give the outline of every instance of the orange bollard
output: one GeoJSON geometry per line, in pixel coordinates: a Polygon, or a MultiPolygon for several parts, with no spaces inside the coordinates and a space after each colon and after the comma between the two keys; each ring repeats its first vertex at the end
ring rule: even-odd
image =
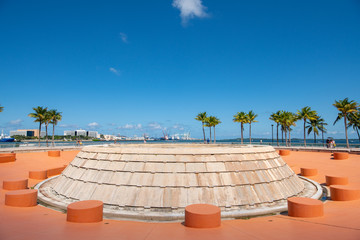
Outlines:
{"type": "Polygon", "coordinates": [[[33,179],[44,180],[42,179],[47,179],[47,171],[45,170],[35,170],[33,171],[29,171],[29,178],[33,179]]]}
{"type": "Polygon", "coordinates": [[[52,168],[47,170],[47,177],[48,177],[61,174],[62,172],[66,167],[64,166],[62,167],[52,168]]]}
{"type": "Polygon", "coordinates": [[[313,168],[300,168],[301,172],[301,176],[314,176],[318,174],[318,170],[313,168]]]}
{"type": "Polygon", "coordinates": [[[282,156],[286,156],[290,155],[291,151],[289,150],[279,150],[279,155],[282,156]]]}
{"type": "Polygon", "coordinates": [[[347,185],[348,183],[348,177],[336,176],[332,176],[326,175],[326,184],[327,186],[334,185],[347,185]]]}
{"type": "Polygon", "coordinates": [[[320,217],[324,215],[323,207],[323,203],[319,200],[308,198],[296,197],[292,197],[287,199],[288,205],[288,215],[292,217],[302,217],[307,218],[320,217]]]}
{"type": "Polygon", "coordinates": [[[14,153],[7,153],[5,154],[0,154],[0,163],[14,162],[16,159],[16,154],[14,153]]]}
{"type": "Polygon", "coordinates": [[[360,199],[360,188],[352,186],[346,185],[331,185],[330,188],[330,192],[331,200],[338,201],[347,201],[356,200],[360,199]]]}
{"type": "Polygon", "coordinates": [[[187,206],[185,209],[185,226],[195,228],[212,228],[219,227],[221,224],[221,211],[219,207],[213,205],[207,204],[194,204],[187,206]]]}
{"type": "Polygon", "coordinates": [[[60,151],[48,151],[48,156],[53,157],[60,157],[60,151]]]}
{"type": "Polygon", "coordinates": [[[38,191],[35,189],[29,189],[27,190],[18,190],[9,192],[5,194],[5,205],[9,206],[18,207],[29,207],[36,206],[37,204],[37,195],[38,191]]]}
{"type": "Polygon", "coordinates": [[[333,154],[333,158],[336,160],[344,160],[349,158],[349,154],[346,152],[334,152],[333,154]]]}
{"type": "Polygon", "coordinates": [[[88,223],[99,222],[103,220],[103,203],[102,201],[94,200],[87,200],[85,201],[80,201],[69,204],[67,208],[67,221],[71,222],[80,223],[88,223]]]}
{"type": "Polygon", "coordinates": [[[27,189],[28,185],[28,179],[17,179],[15,180],[4,180],[3,183],[3,189],[6,190],[16,190],[27,189]]]}

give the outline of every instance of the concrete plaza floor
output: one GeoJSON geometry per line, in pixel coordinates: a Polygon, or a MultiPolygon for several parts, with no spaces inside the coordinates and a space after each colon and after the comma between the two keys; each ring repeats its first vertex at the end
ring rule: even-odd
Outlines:
{"type": "MultiPolygon", "coordinates": [[[[87,224],[72,223],[66,222],[66,214],[39,205],[27,208],[10,207],[3,205],[6,191],[0,188],[0,240],[41,239],[78,239],[166,239],[285,239],[339,239],[344,240],[349,239],[360,240],[360,200],[342,202],[338,202],[328,199],[324,204],[324,216],[316,218],[296,218],[290,217],[285,213],[269,216],[246,219],[228,220],[222,220],[222,227],[211,229],[196,229],[188,228],[179,222],[163,223],[109,220],[104,218],[103,222],[87,224]]],[[[318,168],[318,176],[308,178],[321,183],[325,183],[325,175],[341,175],[349,177],[349,184],[360,187],[360,155],[350,154],[348,160],[333,160],[330,153],[314,152],[293,152],[283,158],[296,173],[300,173],[300,167],[318,168]]],[[[48,157],[46,152],[22,153],[17,153],[17,160],[13,162],[0,164],[0,182],[7,179],[20,178],[28,178],[28,171],[59,167],[70,162],[79,151],[64,151],[59,158],[48,157]]],[[[29,188],[41,181],[29,179],[29,188]]]]}

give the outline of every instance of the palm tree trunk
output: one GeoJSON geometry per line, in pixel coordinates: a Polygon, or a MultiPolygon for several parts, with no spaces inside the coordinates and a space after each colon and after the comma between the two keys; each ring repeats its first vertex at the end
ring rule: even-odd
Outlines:
{"type": "Polygon", "coordinates": [[[202,127],[204,140],[204,143],[206,143],[206,139],[204,127],[204,123],[202,121],[202,127]]]}
{"type": "Polygon", "coordinates": [[[285,145],[288,146],[287,139],[287,131],[285,127],[284,131],[285,139],[285,145]]]}
{"type": "Polygon", "coordinates": [[[314,142],[316,145],[316,135],[314,130],[314,142]]]}
{"type": "Polygon", "coordinates": [[[279,123],[277,123],[277,146],[279,146],[279,136],[278,131],[279,123]]]}
{"type": "Polygon", "coordinates": [[[52,146],[54,146],[54,136],[55,124],[53,124],[53,128],[52,141],[52,146]]]}
{"type": "Polygon", "coordinates": [[[46,130],[46,145],[48,148],[48,124],[45,124],[46,130]]]}
{"type": "Polygon", "coordinates": [[[250,127],[249,125],[249,136],[250,146],[251,144],[251,123],[249,123],[250,127]]]}
{"type": "Polygon", "coordinates": [[[348,138],[347,127],[347,119],[346,114],[344,114],[344,118],[345,128],[346,140],[347,148],[351,148],[349,146],[348,138]]]}
{"type": "Polygon", "coordinates": [[[39,137],[38,135],[39,139],[39,144],[38,142],[40,148],[40,144],[41,132],[41,124],[42,124],[40,120],[39,125],[39,137]]]}
{"type": "Polygon", "coordinates": [[[289,128],[289,146],[291,146],[291,132],[289,128]]]}
{"type": "Polygon", "coordinates": [[[241,144],[243,144],[243,129],[244,131],[243,123],[241,123],[241,144]]]}
{"type": "Polygon", "coordinates": [[[284,138],[283,140],[284,136],[284,132],[283,127],[281,127],[282,137],[282,143],[284,142],[284,138]]]}
{"type": "Polygon", "coordinates": [[[358,134],[359,141],[360,143],[360,139],[359,128],[356,128],[357,136],[358,134]]]}
{"type": "Polygon", "coordinates": [[[304,132],[304,145],[306,148],[306,130],[305,132],[306,126],[306,121],[304,118],[304,124],[303,128],[304,132]]]}
{"type": "Polygon", "coordinates": [[[211,138],[212,135],[211,134],[211,127],[209,127],[210,133],[210,144],[212,139],[211,138]]]}
{"type": "Polygon", "coordinates": [[[214,143],[216,143],[216,138],[215,125],[214,128],[214,143]]]}

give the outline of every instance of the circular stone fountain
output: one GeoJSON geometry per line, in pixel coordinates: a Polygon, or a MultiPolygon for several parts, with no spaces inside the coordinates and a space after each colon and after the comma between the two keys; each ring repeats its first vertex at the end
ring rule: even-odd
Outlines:
{"type": "Polygon", "coordinates": [[[210,145],[196,144],[121,144],[102,146],[86,146],[60,175],[49,179],[38,184],[40,203],[55,208],[65,210],[68,204],[81,200],[100,200],[104,202],[104,216],[108,218],[165,221],[179,220],[184,219],[184,210],[187,205],[199,203],[213,204],[221,208],[223,218],[232,218],[261,215],[287,210],[287,198],[295,196],[317,198],[321,197],[322,191],[320,185],[308,179],[298,177],[289,167],[271,146],[210,145]]]}

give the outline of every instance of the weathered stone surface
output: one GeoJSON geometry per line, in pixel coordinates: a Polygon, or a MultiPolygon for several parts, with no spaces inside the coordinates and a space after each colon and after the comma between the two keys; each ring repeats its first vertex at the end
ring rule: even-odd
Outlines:
{"type": "MultiPolygon", "coordinates": [[[[237,211],[286,205],[286,199],[290,197],[304,195],[305,189],[303,181],[293,172],[271,146],[211,145],[193,144],[119,144],[117,145],[84,147],[59,177],[54,178],[42,185],[40,189],[42,200],[49,204],[53,202],[58,206],[66,206],[66,203],[81,200],[101,200],[104,204],[104,214],[107,208],[112,210],[121,216],[147,220],[151,219],[164,220],[178,219],[183,217],[185,207],[191,204],[205,203],[219,206],[225,215],[233,210],[237,211]]],[[[230,212],[229,216],[237,215],[230,212]]]]}

